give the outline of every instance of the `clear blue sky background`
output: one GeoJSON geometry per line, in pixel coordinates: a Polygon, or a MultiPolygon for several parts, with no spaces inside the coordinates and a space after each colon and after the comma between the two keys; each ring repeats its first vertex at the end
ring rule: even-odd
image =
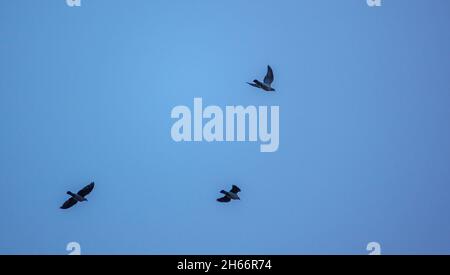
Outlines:
{"type": "Polygon", "coordinates": [[[310,253],[367,254],[366,243],[377,240],[385,254],[408,253],[450,253],[450,124],[450,0],[385,0],[381,8],[369,8],[364,0],[218,1],[183,0],[83,1],[80,8],[69,8],[63,0],[22,0],[0,2],[0,182],[2,193],[0,204],[0,254],[66,254],[66,243],[73,241],[80,242],[83,254],[298,254],[310,253]],[[175,143],[170,137],[171,109],[177,105],[192,105],[194,97],[202,97],[205,105],[280,105],[280,147],[277,153],[260,153],[257,143],[175,143]],[[68,190],[76,191],[92,180],[98,185],[87,201],[67,211],[59,210],[68,190]],[[262,93],[244,83],[265,74],[267,63],[274,67],[276,95],[262,93]],[[240,186],[242,200],[225,205],[215,201],[221,189],[228,189],[233,184],[240,186]]]}

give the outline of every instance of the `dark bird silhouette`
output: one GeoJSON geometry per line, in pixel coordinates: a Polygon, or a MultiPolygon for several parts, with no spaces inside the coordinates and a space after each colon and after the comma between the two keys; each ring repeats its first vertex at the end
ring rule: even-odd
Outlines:
{"type": "Polygon", "coordinates": [[[231,190],[228,192],[224,190],[221,190],[220,193],[224,194],[224,197],[218,198],[217,201],[220,202],[229,202],[232,200],[240,200],[240,199],[237,193],[241,191],[240,188],[235,185],[233,185],[231,190]]]}
{"type": "Polygon", "coordinates": [[[87,196],[92,191],[96,183],[92,182],[91,183],[80,190],[75,194],[70,191],[69,191],[66,193],[72,197],[70,198],[64,202],[64,204],[59,208],[63,209],[67,209],[73,206],[78,202],[86,201],[88,200],[84,197],[87,196]]]}
{"type": "Polygon", "coordinates": [[[268,67],[267,73],[265,77],[263,82],[261,82],[258,80],[253,80],[253,83],[246,82],[250,85],[254,87],[262,89],[265,91],[275,91],[275,89],[271,87],[272,82],[274,81],[274,77],[272,68],[270,66],[266,66],[268,67]]]}

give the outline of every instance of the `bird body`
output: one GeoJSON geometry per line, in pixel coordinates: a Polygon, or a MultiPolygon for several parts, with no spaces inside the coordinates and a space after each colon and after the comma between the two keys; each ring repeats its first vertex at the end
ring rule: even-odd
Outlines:
{"type": "Polygon", "coordinates": [[[246,82],[250,85],[254,87],[262,89],[269,92],[271,91],[275,91],[275,89],[270,85],[273,83],[274,77],[273,71],[271,67],[269,66],[267,66],[267,72],[263,82],[261,82],[258,80],[253,80],[253,83],[246,82]]]}
{"type": "Polygon", "coordinates": [[[231,199],[238,200],[240,199],[238,195],[234,193],[225,191],[226,190],[223,190],[220,192],[231,199]]]}
{"type": "Polygon", "coordinates": [[[86,201],[87,201],[87,199],[77,194],[73,193],[69,191],[66,193],[71,196],[73,198],[79,202],[86,201]]]}

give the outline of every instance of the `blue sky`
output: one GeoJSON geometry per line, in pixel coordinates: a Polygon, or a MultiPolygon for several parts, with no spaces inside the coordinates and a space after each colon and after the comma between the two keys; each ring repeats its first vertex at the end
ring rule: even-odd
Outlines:
{"type": "Polygon", "coordinates": [[[0,254],[67,254],[66,244],[73,241],[80,243],[84,254],[367,254],[366,244],[373,241],[379,242],[385,254],[449,253],[450,164],[450,61],[450,2],[446,0],[385,0],[380,8],[369,8],[363,0],[208,1],[204,0],[106,1],[82,0],[82,7],[69,8],[63,0],[21,0],[0,2],[0,184],[3,190],[0,202],[0,254]],[[172,108],[178,105],[192,106],[194,97],[202,97],[204,105],[280,106],[280,147],[276,153],[259,153],[259,143],[175,143],[170,136],[172,108]],[[59,209],[69,190],[76,191],[91,181],[97,184],[88,201],[66,211],[59,209]],[[276,94],[262,93],[244,83],[264,76],[267,63],[274,68],[276,94]],[[241,200],[224,205],[216,202],[220,189],[229,189],[233,183],[241,187],[241,200]]]}

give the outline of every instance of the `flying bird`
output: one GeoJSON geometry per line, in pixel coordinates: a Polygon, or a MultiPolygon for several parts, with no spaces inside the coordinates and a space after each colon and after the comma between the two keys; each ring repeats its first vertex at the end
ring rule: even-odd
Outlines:
{"type": "Polygon", "coordinates": [[[267,66],[267,73],[265,77],[263,82],[261,82],[258,80],[253,80],[253,83],[246,82],[250,85],[254,87],[262,89],[265,91],[275,91],[275,89],[271,87],[271,85],[274,79],[273,71],[271,67],[269,66],[267,66]]]}
{"type": "Polygon", "coordinates": [[[96,183],[92,182],[91,183],[80,190],[75,194],[70,191],[69,191],[66,193],[72,197],[70,198],[64,202],[64,204],[59,208],[63,209],[67,209],[71,207],[77,203],[77,202],[81,202],[86,201],[88,200],[85,198],[93,189],[95,184],[96,183]]]}
{"type": "Polygon", "coordinates": [[[241,191],[240,188],[235,185],[233,185],[231,190],[228,192],[224,190],[221,190],[220,193],[224,194],[224,196],[220,198],[217,199],[218,202],[229,202],[232,200],[240,200],[240,199],[237,193],[241,191]]]}

